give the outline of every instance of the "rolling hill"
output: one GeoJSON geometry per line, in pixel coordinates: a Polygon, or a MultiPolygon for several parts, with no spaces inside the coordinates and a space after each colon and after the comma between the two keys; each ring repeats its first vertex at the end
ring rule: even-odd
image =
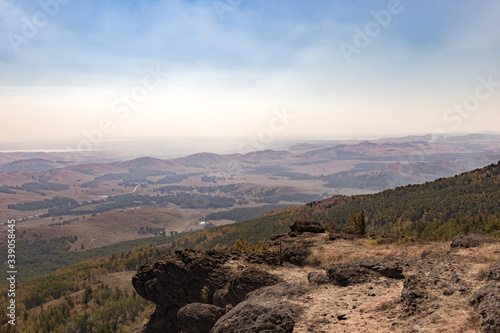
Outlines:
{"type": "MultiPolygon", "coordinates": [[[[445,136],[434,139],[430,136],[421,136],[363,141],[318,140],[299,144],[293,142],[259,151],[235,154],[198,153],[178,158],[143,157],[122,161],[102,159],[104,152],[94,152],[94,158],[83,158],[83,162],[57,162],[66,160],[64,153],[0,153],[0,221],[14,218],[19,221],[18,229],[31,235],[27,241],[33,241],[34,234],[50,237],[76,236],[87,244],[92,240],[86,236],[94,233],[95,228],[91,223],[82,224],[82,229],[75,229],[63,224],[77,218],[105,212],[110,221],[120,221],[121,210],[148,209],[160,209],[168,215],[169,210],[181,210],[184,217],[174,223],[152,220],[147,213],[141,227],[148,228],[152,222],[159,222],[155,227],[179,232],[200,229],[199,221],[209,214],[224,214],[233,209],[255,209],[260,206],[303,204],[337,195],[367,194],[410,184],[421,184],[442,177],[448,177],[498,161],[500,157],[500,135],[476,135],[445,136]],[[74,205],[55,211],[42,203],[61,197],[74,205]],[[209,203],[215,200],[228,203],[213,205],[209,203]],[[67,234],[72,230],[78,230],[78,234],[67,234]]],[[[384,218],[377,217],[377,205],[368,207],[369,199],[364,205],[373,228],[397,222],[392,216],[384,218]]],[[[332,218],[342,224],[350,207],[333,210],[330,217],[315,216],[321,221],[332,218]]],[[[112,230],[127,239],[140,236],[124,222],[118,230],[112,230]]],[[[410,213],[427,222],[434,219],[431,215],[417,212],[402,214],[400,229],[410,213]]],[[[214,220],[216,225],[229,224],[241,218],[222,221],[214,220]]],[[[109,244],[110,240],[99,236],[98,244],[109,244]]]]}
{"type": "Polygon", "coordinates": [[[432,240],[447,240],[459,233],[484,233],[500,238],[500,162],[450,178],[445,178],[419,185],[410,185],[370,195],[344,196],[337,196],[324,200],[310,203],[300,207],[286,208],[277,212],[269,213],[259,218],[230,225],[214,228],[190,235],[176,241],[177,247],[194,248],[207,248],[229,246],[241,235],[250,242],[257,243],[269,239],[273,234],[286,232],[294,220],[304,216],[324,224],[330,220],[340,227],[345,226],[351,211],[359,212],[364,211],[371,231],[395,233],[402,237],[432,240]]]}

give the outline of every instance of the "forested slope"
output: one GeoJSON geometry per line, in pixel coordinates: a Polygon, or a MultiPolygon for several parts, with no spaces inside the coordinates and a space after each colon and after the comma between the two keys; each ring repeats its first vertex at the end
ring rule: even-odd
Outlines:
{"type": "Polygon", "coordinates": [[[449,178],[445,178],[419,185],[405,186],[371,195],[356,196],[352,197],[341,204],[334,204],[326,209],[318,211],[318,204],[309,205],[315,210],[311,215],[318,220],[323,221],[331,219],[336,223],[342,225],[347,221],[350,212],[364,210],[369,224],[373,230],[385,230],[431,240],[447,240],[457,233],[462,232],[466,233],[473,232],[487,233],[496,236],[500,236],[500,162],[486,167],[449,178]]]}
{"type": "Polygon", "coordinates": [[[217,246],[229,246],[241,235],[250,242],[257,243],[267,239],[278,232],[286,232],[295,219],[305,216],[324,224],[331,220],[339,227],[345,226],[351,211],[360,212],[364,210],[370,232],[391,232],[403,236],[431,240],[448,240],[458,233],[485,233],[500,238],[500,162],[486,167],[449,178],[444,178],[418,185],[411,185],[397,188],[370,195],[347,196],[337,196],[324,200],[315,202],[299,207],[287,208],[273,214],[227,226],[215,228],[181,238],[175,243],[180,248],[211,248],[217,246]]]}

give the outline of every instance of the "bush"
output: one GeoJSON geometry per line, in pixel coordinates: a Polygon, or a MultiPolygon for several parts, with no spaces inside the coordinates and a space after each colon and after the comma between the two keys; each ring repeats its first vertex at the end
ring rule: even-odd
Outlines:
{"type": "Polygon", "coordinates": [[[209,297],[210,291],[209,287],[205,285],[202,289],[201,292],[201,297],[204,303],[209,303],[209,297]]]}
{"type": "Polygon", "coordinates": [[[244,238],[240,235],[238,239],[234,244],[232,248],[241,252],[254,252],[263,251],[267,250],[267,246],[265,242],[262,242],[256,245],[248,243],[244,238]]]}

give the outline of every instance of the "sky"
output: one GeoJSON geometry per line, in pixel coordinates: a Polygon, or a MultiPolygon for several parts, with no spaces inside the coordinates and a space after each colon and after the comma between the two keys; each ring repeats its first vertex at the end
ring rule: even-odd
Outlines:
{"type": "Polygon", "coordinates": [[[274,140],[290,138],[362,137],[461,132],[500,131],[500,2],[495,0],[399,0],[381,1],[367,0],[305,1],[233,0],[211,1],[183,0],[42,0],[38,1],[0,0],[0,143],[34,145],[50,143],[72,142],[81,149],[94,149],[106,142],[142,139],[177,140],[255,140],[261,148],[274,140]]]}

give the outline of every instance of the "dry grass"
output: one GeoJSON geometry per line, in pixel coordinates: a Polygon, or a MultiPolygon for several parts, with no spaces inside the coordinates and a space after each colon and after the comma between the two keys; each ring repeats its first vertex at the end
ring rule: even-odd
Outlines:
{"type": "Polygon", "coordinates": [[[305,295],[292,299],[293,302],[303,307],[303,312],[293,331],[298,333],[315,332],[477,332],[479,316],[469,304],[470,295],[485,282],[478,279],[490,263],[498,259],[499,244],[491,244],[471,249],[450,249],[450,242],[442,243],[416,242],[404,244],[373,244],[370,239],[362,239],[354,241],[326,241],[321,234],[315,238],[316,246],[312,247],[308,267],[284,266],[270,271],[290,283],[308,286],[307,275],[311,272],[324,272],[324,266],[334,263],[346,262],[365,257],[393,257],[411,261],[413,264],[403,269],[406,276],[415,274],[430,279],[425,290],[426,297],[418,312],[409,316],[401,302],[402,280],[387,279],[382,277],[367,283],[345,287],[331,285],[315,286],[305,295]],[[463,283],[468,290],[464,293],[456,290],[450,295],[443,295],[443,286],[434,282],[438,280],[456,289],[463,283]],[[458,273],[461,283],[453,285],[453,278],[458,273]],[[346,314],[347,320],[338,320],[337,315],[346,314]],[[424,252],[432,259],[421,259],[424,252]],[[433,270],[434,277],[430,277],[426,270],[433,270]]]}
{"type": "Polygon", "coordinates": [[[106,274],[106,275],[100,278],[101,282],[111,287],[116,287],[121,290],[129,292],[136,292],[132,285],[131,281],[133,276],[138,272],[134,271],[124,271],[122,272],[118,272],[106,274]]]}
{"type": "Polygon", "coordinates": [[[497,261],[500,261],[500,243],[495,243],[491,244],[488,244],[484,246],[474,249],[476,251],[474,251],[478,258],[482,259],[483,260],[488,263],[493,263],[497,261]]]}

